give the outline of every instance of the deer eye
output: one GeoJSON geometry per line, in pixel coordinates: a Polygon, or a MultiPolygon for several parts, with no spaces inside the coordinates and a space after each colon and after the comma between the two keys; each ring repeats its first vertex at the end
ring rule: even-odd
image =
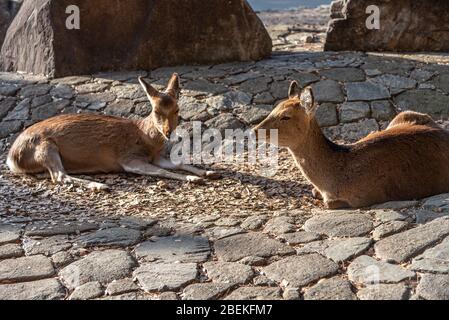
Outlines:
{"type": "Polygon", "coordinates": [[[281,118],[281,121],[287,121],[291,119],[291,117],[285,116],[281,118]]]}

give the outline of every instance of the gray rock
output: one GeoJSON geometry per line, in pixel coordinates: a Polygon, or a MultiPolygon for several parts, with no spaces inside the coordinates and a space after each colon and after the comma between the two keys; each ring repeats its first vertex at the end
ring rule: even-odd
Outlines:
{"type": "Polygon", "coordinates": [[[203,103],[197,102],[197,100],[191,97],[185,96],[181,96],[181,97],[178,103],[180,110],[180,114],[181,118],[185,120],[189,120],[196,116],[197,115],[207,110],[208,106],[206,103],[203,103]]]}
{"type": "Polygon", "coordinates": [[[149,227],[156,225],[159,221],[154,219],[148,218],[146,219],[131,217],[120,218],[120,223],[121,227],[124,227],[139,230],[144,230],[149,227]]]}
{"type": "Polygon", "coordinates": [[[192,282],[196,279],[198,274],[197,265],[194,263],[148,263],[142,265],[134,271],[134,278],[138,280],[143,289],[147,292],[157,292],[178,290],[180,288],[192,282]]]}
{"type": "Polygon", "coordinates": [[[42,105],[47,104],[53,101],[52,96],[48,94],[49,95],[45,95],[33,98],[32,100],[31,107],[34,108],[38,107],[42,105]]]}
{"type": "Polygon", "coordinates": [[[256,230],[262,228],[262,226],[266,223],[267,219],[265,216],[261,216],[257,215],[255,216],[251,216],[247,218],[242,222],[241,226],[243,229],[250,230],[256,230]]]}
{"type": "Polygon", "coordinates": [[[125,117],[132,113],[134,109],[134,104],[132,100],[125,100],[121,99],[123,100],[118,100],[107,106],[104,112],[109,115],[125,117]]]}
{"type": "Polygon", "coordinates": [[[231,286],[230,284],[217,283],[200,283],[196,284],[192,284],[186,287],[183,291],[182,296],[183,300],[197,300],[201,301],[208,300],[215,300],[219,298],[223,295],[230,290],[231,286]]]}
{"type": "Polygon", "coordinates": [[[207,236],[210,240],[214,241],[228,237],[240,234],[247,232],[239,227],[226,228],[228,227],[213,227],[215,228],[210,228],[206,230],[204,235],[207,236]]]}
{"type": "Polygon", "coordinates": [[[265,233],[269,233],[277,235],[282,234],[290,233],[295,231],[296,230],[296,226],[294,224],[294,219],[290,217],[284,216],[279,216],[281,217],[277,217],[273,218],[266,223],[264,230],[265,233]]]}
{"type": "Polygon", "coordinates": [[[415,216],[416,218],[416,223],[419,224],[424,224],[439,218],[444,217],[449,215],[449,211],[442,212],[438,212],[426,210],[414,210],[410,212],[410,214],[415,216]]]}
{"type": "Polygon", "coordinates": [[[423,272],[440,273],[449,273],[449,237],[439,244],[432,248],[426,250],[423,254],[419,256],[414,259],[411,265],[411,269],[415,271],[423,272]]]}
{"type": "Polygon", "coordinates": [[[21,282],[37,280],[50,277],[55,273],[53,266],[50,260],[44,256],[40,255],[35,255],[37,256],[24,257],[13,259],[4,260],[0,261],[0,281],[15,282],[21,282]]]}
{"type": "MultiPolygon", "coordinates": [[[[383,223],[387,222],[396,221],[404,221],[410,219],[410,215],[400,212],[392,210],[384,209],[379,209],[374,211],[376,220],[377,220],[383,223]]],[[[389,205],[385,207],[396,207],[395,203],[394,205],[389,205]]]]}
{"type": "Polygon", "coordinates": [[[361,300],[408,300],[410,296],[410,289],[405,286],[402,282],[398,284],[384,284],[370,285],[366,287],[360,289],[357,293],[358,298],[361,300]]]}
{"type": "Polygon", "coordinates": [[[51,89],[51,86],[47,84],[37,84],[35,85],[30,85],[22,88],[19,93],[20,96],[26,98],[30,97],[41,96],[47,94],[48,94],[51,89]]]}
{"type": "Polygon", "coordinates": [[[431,246],[440,241],[449,234],[449,218],[440,218],[429,223],[418,227],[383,239],[376,243],[375,250],[377,256],[382,259],[400,263],[409,260],[430,246],[431,246]]]}
{"type": "Polygon", "coordinates": [[[275,100],[283,100],[288,98],[288,89],[291,83],[291,81],[287,80],[282,80],[280,81],[275,81],[271,84],[270,88],[271,87],[270,91],[275,100]]]}
{"type": "Polygon", "coordinates": [[[145,71],[126,71],[124,72],[103,72],[95,74],[94,77],[103,81],[110,82],[118,81],[125,82],[129,80],[133,80],[138,78],[139,77],[145,77],[149,74],[145,71]]]}
{"type": "Polygon", "coordinates": [[[164,292],[160,294],[159,299],[159,300],[166,301],[175,301],[179,300],[178,295],[174,292],[164,292]]]}
{"type": "Polygon", "coordinates": [[[241,284],[245,284],[249,282],[253,277],[254,273],[251,267],[240,263],[224,262],[206,262],[203,266],[209,278],[218,283],[222,283],[234,285],[241,284]]]}
{"type": "Polygon", "coordinates": [[[373,239],[375,240],[379,240],[383,238],[387,237],[393,234],[398,233],[404,230],[410,225],[408,222],[404,221],[391,221],[383,224],[375,228],[374,232],[373,233],[373,239]]]}
{"type": "Polygon", "coordinates": [[[74,91],[70,86],[62,84],[58,84],[58,85],[51,89],[50,94],[52,97],[62,99],[72,99],[74,96],[75,95],[74,91]]]}
{"type": "Polygon", "coordinates": [[[331,80],[324,80],[319,82],[312,85],[313,92],[315,97],[315,100],[319,103],[329,102],[338,103],[343,102],[345,98],[340,85],[338,82],[331,80]]]}
{"type": "Polygon", "coordinates": [[[350,282],[346,280],[339,277],[333,277],[335,278],[326,279],[320,282],[306,291],[304,295],[304,300],[357,300],[356,295],[352,291],[350,282]]]}
{"type": "Polygon", "coordinates": [[[15,242],[20,240],[21,228],[20,228],[16,226],[4,224],[0,224],[0,245],[8,243],[15,242]]]}
{"type": "Polygon", "coordinates": [[[325,127],[337,125],[338,123],[338,119],[336,105],[331,103],[324,103],[320,105],[319,105],[316,111],[315,116],[316,119],[318,123],[321,127],[325,127]]]}
{"type": "Polygon", "coordinates": [[[336,238],[319,241],[310,242],[301,247],[297,249],[297,254],[300,255],[315,253],[318,253],[336,262],[340,262],[345,261],[359,255],[365,251],[370,247],[372,240],[368,238],[358,238],[336,238]]]}
{"type": "Polygon", "coordinates": [[[379,127],[377,123],[374,119],[366,119],[361,121],[353,123],[349,123],[341,125],[339,136],[344,140],[349,142],[353,142],[357,141],[371,133],[378,131],[379,127]]]}
{"type": "Polygon", "coordinates": [[[373,209],[386,209],[397,210],[404,209],[416,206],[419,204],[419,201],[413,200],[409,201],[394,201],[376,205],[372,206],[373,209]]]}
{"type": "Polygon", "coordinates": [[[17,85],[13,84],[2,83],[0,87],[0,96],[15,96],[17,92],[20,88],[17,85]]]}
{"type": "Polygon", "coordinates": [[[411,72],[410,77],[420,82],[424,82],[430,80],[433,76],[436,73],[421,69],[416,69],[411,72]]]}
{"type": "Polygon", "coordinates": [[[368,104],[364,102],[346,102],[341,105],[340,110],[340,117],[341,121],[346,123],[349,122],[354,122],[354,121],[368,117],[370,114],[370,108],[368,104]]]}
{"type": "Polygon", "coordinates": [[[23,247],[27,255],[34,255],[41,254],[49,256],[61,251],[64,251],[71,248],[72,244],[69,241],[68,236],[60,235],[47,238],[41,239],[37,239],[25,238],[23,241],[23,247]]]}
{"type": "Polygon", "coordinates": [[[384,74],[379,76],[372,79],[371,81],[382,85],[385,87],[387,87],[392,95],[395,95],[402,92],[406,90],[415,88],[417,84],[416,80],[397,75],[388,74],[384,74]]]}
{"type": "Polygon", "coordinates": [[[16,133],[21,130],[22,126],[22,121],[3,121],[5,122],[0,122],[0,139],[6,138],[10,135],[16,133]]]}
{"type": "Polygon", "coordinates": [[[300,294],[298,288],[286,288],[283,293],[283,299],[286,300],[300,300],[300,294]]]}
{"type": "Polygon", "coordinates": [[[431,197],[424,200],[423,208],[427,210],[431,210],[440,212],[449,211],[449,192],[448,194],[436,195],[438,196],[431,197]]]}
{"type": "Polygon", "coordinates": [[[391,264],[381,261],[376,260],[368,256],[360,256],[351,263],[348,268],[348,273],[349,279],[353,282],[369,285],[367,284],[387,283],[397,283],[415,277],[415,273],[404,269],[400,266],[391,264]]]}
{"type": "Polygon", "coordinates": [[[0,260],[5,259],[15,258],[23,256],[24,252],[20,245],[11,243],[11,244],[0,245],[0,260]]]}
{"type": "Polygon", "coordinates": [[[421,279],[416,290],[417,295],[422,298],[428,300],[449,300],[449,275],[444,275],[424,274],[421,279]]]}
{"type": "Polygon", "coordinates": [[[325,77],[329,79],[341,82],[354,82],[365,81],[366,78],[365,73],[363,70],[356,68],[333,68],[335,69],[331,69],[320,71],[320,75],[325,77]]]}
{"type": "MultiPolygon", "coordinates": [[[[227,92],[229,88],[222,84],[217,83],[213,83],[203,79],[197,79],[193,81],[189,81],[183,84],[183,89],[187,91],[191,91],[195,96],[198,95],[216,95],[227,92]]],[[[185,94],[190,94],[187,92],[185,92],[185,94]]],[[[242,90],[245,91],[246,93],[246,90],[242,90]]]]}
{"type": "Polygon", "coordinates": [[[318,215],[310,219],[305,223],[304,227],[306,231],[326,235],[332,237],[353,237],[362,236],[372,231],[373,225],[371,218],[369,215],[357,213],[352,213],[349,211],[344,211],[340,212],[334,212],[318,215]]]}
{"type": "Polygon", "coordinates": [[[437,88],[441,90],[445,93],[448,94],[449,92],[449,74],[441,74],[436,77],[435,78],[432,82],[435,86],[437,88]]]}
{"type": "Polygon", "coordinates": [[[118,295],[137,291],[140,289],[139,288],[134,282],[131,278],[124,278],[126,279],[115,280],[110,283],[107,287],[106,292],[106,294],[111,295],[118,295]]]}
{"type": "Polygon", "coordinates": [[[262,266],[267,264],[267,259],[261,257],[253,256],[249,256],[240,260],[239,263],[246,265],[253,266],[262,266]]]}
{"type": "Polygon", "coordinates": [[[126,247],[134,245],[138,243],[141,237],[141,233],[137,230],[125,228],[111,228],[109,229],[99,230],[92,233],[86,234],[79,237],[76,242],[80,245],[84,247],[96,247],[107,246],[126,247]]]}
{"type": "Polygon", "coordinates": [[[251,106],[247,106],[242,108],[241,113],[239,117],[242,121],[250,125],[254,125],[259,123],[266,119],[273,109],[273,106],[269,105],[253,105],[251,106]]]}
{"type": "Polygon", "coordinates": [[[146,101],[147,99],[145,92],[142,90],[140,85],[138,84],[123,84],[116,86],[112,86],[111,91],[118,99],[146,101]]]}
{"type": "Polygon", "coordinates": [[[32,120],[37,121],[41,121],[55,116],[59,114],[62,110],[70,105],[70,100],[62,99],[64,100],[59,100],[48,103],[35,108],[32,111],[32,120]]]}
{"type": "Polygon", "coordinates": [[[25,120],[29,118],[30,109],[31,105],[31,99],[27,98],[26,98],[20,102],[4,119],[4,121],[25,120]]]}
{"type": "Polygon", "coordinates": [[[128,276],[136,265],[135,261],[126,251],[118,250],[95,251],[81,259],[71,264],[64,268],[59,272],[59,276],[68,288],[72,289],[89,282],[97,281],[103,284],[109,283],[114,280],[124,278],[128,276]]]}
{"type": "Polygon", "coordinates": [[[91,77],[89,76],[70,76],[68,77],[60,78],[52,80],[51,84],[55,84],[74,85],[79,85],[87,82],[91,80],[91,77]]]}
{"type": "Polygon", "coordinates": [[[321,79],[318,76],[312,73],[302,72],[294,72],[289,78],[298,82],[301,88],[303,88],[315,82],[317,82],[321,79]]]}
{"type": "MultiPolygon", "coordinates": [[[[275,102],[275,98],[272,96],[270,92],[261,92],[263,93],[256,94],[253,100],[253,103],[258,104],[263,104],[261,105],[268,104],[272,104],[275,102]]],[[[285,91],[285,88],[284,89],[285,91]]]]}
{"type": "Polygon", "coordinates": [[[336,273],[338,269],[338,265],[332,261],[318,254],[311,254],[309,255],[288,257],[273,263],[263,269],[263,273],[269,278],[279,283],[283,283],[287,287],[293,287],[298,288],[306,286],[322,278],[330,276],[336,273]]]}
{"type": "Polygon", "coordinates": [[[300,232],[290,233],[280,235],[280,238],[286,241],[288,244],[293,245],[303,244],[322,239],[320,235],[315,233],[303,231],[298,231],[300,232]]]}
{"type": "Polygon", "coordinates": [[[374,101],[371,103],[372,117],[379,121],[388,121],[393,119],[396,114],[395,110],[394,110],[389,101],[385,100],[383,101],[374,101]]]}
{"type": "Polygon", "coordinates": [[[56,268],[62,268],[73,262],[74,260],[73,256],[69,253],[64,251],[62,251],[52,255],[51,259],[53,262],[53,263],[56,268]]]}
{"type": "Polygon", "coordinates": [[[67,222],[59,221],[53,224],[45,223],[47,222],[37,221],[39,222],[34,222],[26,227],[25,231],[25,235],[31,237],[33,236],[46,237],[57,235],[65,235],[80,234],[78,233],[94,230],[98,228],[98,225],[94,223],[89,223],[81,222],[83,223],[73,222],[67,222]]]}
{"type": "Polygon", "coordinates": [[[232,227],[236,226],[240,224],[240,222],[238,219],[230,217],[222,217],[214,222],[215,225],[225,227],[232,227]]]}
{"type": "Polygon", "coordinates": [[[371,246],[372,240],[368,238],[357,238],[342,239],[339,241],[332,240],[334,241],[329,242],[329,246],[325,249],[324,254],[327,257],[336,262],[341,262],[346,261],[350,259],[359,255],[364,252],[371,246]]]}
{"type": "MultiPolygon", "coordinates": [[[[244,82],[240,85],[239,89],[243,91],[254,95],[265,91],[268,91],[268,84],[272,82],[272,79],[268,77],[258,77],[260,78],[251,79],[244,82]]],[[[284,90],[288,93],[288,87],[284,90]]]]}
{"type": "Polygon", "coordinates": [[[449,109],[446,107],[449,103],[449,97],[439,92],[431,90],[425,89],[421,89],[417,90],[410,90],[403,93],[394,98],[394,100],[398,108],[403,111],[410,110],[428,114],[436,119],[449,117],[449,109]]]}
{"type": "Polygon", "coordinates": [[[282,255],[294,254],[294,249],[278,241],[269,238],[259,233],[249,233],[247,234],[243,234],[221,239],[215,242],[215,251],[219,259],[222,260],[232,262],[238,261],[248,256],[269,257],[277,255],[284,256],[282,255]]]}
{"type": "Polygon", "coordinates": [[[78,94],[84,94],[100,92],[105,90],[109,87],[108,86],[107,84],[97,83],[85,83],[87,84],[83,84],[76,87],[76,90],[78,94]]]}
{"type": "Polygon", "coordinates": [[[13,284],[0,285],[0,300],[61,300],[65,298],[66,294],[64,287],[55,279],[46,279],[37,281],[13,284]]]}
{"type": "Polygon", "coordinates": [[[171,235],[173,230],[170,227],[159,224],[158,224],[148,227],[144,233],[144,237],[148,238],[151,237],[165,237],[171,235]]]}
{"type": "Polygon", "coordinates": [[[210,247],[208,239],[203,237],[186,235],[178,235],[156,239],[153,241],[147,241],[138,245],[135,250],[137,257],[149,260],[159,260],[165,263],[170,262],[180,262],[184,263],[193,262],[203,262],[207,260],[210,254],[210,247]]]}
{"type": "Polygon", "coordinates": [[[90,282],[80,286],[75,289],[71,295],[70,294],[69,300],[88,300],[98,298],[104,295],[104,289],[100,283],[95,281],[96,282],[90,282]]]}
{"type": "Polygon", "coordinates": [[[4,117],[16,106],[17,100],[14,98],[12,98],[8,97],[0,101],[0,119],[2,119],[4,117]]]}
{"type": "Polygon", "coordinates": [[[281,300],[281,293],[280,288],[255,287],[254,287],[240,287],[234,291],[224,299],[226,300],[241,300],[239,301],[248,300],[281,300]]]}
{"type": "Polygon", "coordinates": [[[205,125],[209,128],[214,128],[220,130],[223,136],[224,134],[226,129],[238,129],[243,128],[246,126],[244,124],[231,114],[227,113],[223,113],[214,118],[209,120],[205,122],[205,125]]]}
{"type": "Polygon", "coordinates": [[[348,101],[364,101],[381,100],[391,98],[390,94],[385,86],[375,83],[368,81],[364,82],[358,82],[348,83],[345,85],[348,99],[348,101]]]}

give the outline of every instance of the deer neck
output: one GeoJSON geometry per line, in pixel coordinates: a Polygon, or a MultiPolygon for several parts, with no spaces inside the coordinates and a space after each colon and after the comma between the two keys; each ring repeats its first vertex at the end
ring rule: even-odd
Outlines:
{"type": "Polygon", "coordinates": [[[137,121],[137,125],[141,132],[142,137],[146,144],[154,148],[161,148],[165,145],[166,140],[165,136],[159,131],[151,115],[146,118],[142,120],[137,121]]]}
{"type": "Polygon", "coordinates": [[[289,148],[304,176],[316,187],[321,191],[329,191],[327,189],[330,185],[334,185],[332,182],[338,173],[337,164],[338,164],[343,153],[344,147],[335,144],[325,137],[315,119],[311,119],[310,126],[301,143],[290,148],[289,148]]]}

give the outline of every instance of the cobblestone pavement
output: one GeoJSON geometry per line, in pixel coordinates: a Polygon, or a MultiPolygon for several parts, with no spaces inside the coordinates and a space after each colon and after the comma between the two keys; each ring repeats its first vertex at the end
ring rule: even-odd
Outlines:
{"type": "Polygon", "coordinates": [[[47,180],[13,176],[5,169],[4,160],[11,141],[24,127],[60,113],[95,112],[137,118],[149,115],[150,107],[136,80],[140,74],[162,87],[174,70],[182,76],[183,94],[180,102],[182,125],[188,129],[192,121],[203,121],[204,127],[229,128],[246,128],[262,120],[278,101],[286,97],[289,82],[297,79],[302,86],[312,85],[319,103],[318,118],[327,135],[335,140],[351,142],[385,126],[398,111],[410,109],[429,113],[447,128],[449,115],[449,57],[442,54],[407,54],[325,53],[299,42],[292,48],[282,48],[269,59],[258,62],[158,69],[153,71],[109,73],[52,80],[33,76],[5,73],[0,74],[0,295],[0,299],[326,299],[449,299],[449,193],[418,201],[394,202],[360,210],[325,211],[320,202],[312,199],[310,185],[303,179],[286,152],[281,152],[279,174],[269,179],[259,176],[257,165],[242,164],[214,165],[224,178],[201,186],[128,175],[95,176],[95,180],[113,185],[112,193],[91,193],[81,189],[51,185],[47,180]]]}

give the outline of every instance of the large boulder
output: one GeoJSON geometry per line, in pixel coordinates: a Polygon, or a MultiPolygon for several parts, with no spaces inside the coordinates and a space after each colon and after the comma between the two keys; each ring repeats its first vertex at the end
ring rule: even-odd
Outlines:
{"type": "Polygon", "coordinates": [[[163,66],[190,64],[209,64],[236,61],[258,60],[270,56],[272,47],[271,39],[263,24],[245,0],[57,0],[25,0],[19,12],[10,27],[1,50],[0,67],[5,71],[19,71],[56,77],[97,72],[130,69],[152,69],[163,66]],[[80,10],[80,29],[66,29],[66,21],[70,14],[65,13],[69,5],[77,5],[80,10]]]}
{"type": "Polygon", "coordinates": [[[325,45],[325,50],[334,51],[352,50],[367,51],[449,51],[449,31],[446,27],[449,23],[449,1],[445,0],[338,0],[331,6],[332,10],[331,14],[334,19],[330,22],[325,45]],[[370,14],[366,13],[367,7],[372,5],[378,6],[380,10],[380,30],[369,30],[365,24],[370,14]]]}
{"type": "Polygon", "coordinates": [[[22,1],[23,0],[0,0],[0,47],[3,42],[6,33],[8,28],[19,8],[22,1]]]}

